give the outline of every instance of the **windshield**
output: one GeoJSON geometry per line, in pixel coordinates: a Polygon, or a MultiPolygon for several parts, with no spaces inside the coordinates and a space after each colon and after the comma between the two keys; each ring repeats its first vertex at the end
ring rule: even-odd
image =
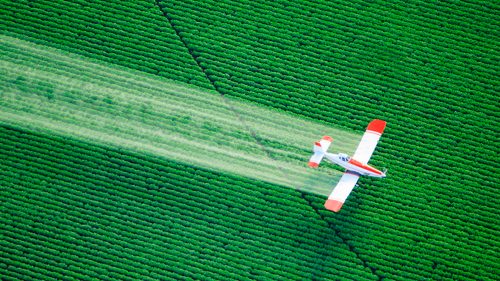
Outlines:
{"type": "Polygon", "coordinates": [[[339,154],[339,157],[342,161],[346,162],[350,160],[350,157],[345,154],[339,154]]]}

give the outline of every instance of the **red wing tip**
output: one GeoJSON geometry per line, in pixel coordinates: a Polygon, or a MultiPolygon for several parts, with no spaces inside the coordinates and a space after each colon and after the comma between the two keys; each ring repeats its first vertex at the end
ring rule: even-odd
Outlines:
{"type": "Polygon", "coordinates": [[[321,147],[321,143],[319,142],[315,142],[315,144],[314,142],[315,146],[321,147]]]}
{"type": "Polygon", "coordinates": [[[367,130],[373,131],[378,133],[382,134],[386,126],[386,121],[385,121],[378,119],[374,119],[374,120],[370,122],[367,128],[367,130]]]}
{"type": "Polygon", "coordinates": [[[329,199],[324,203],[325,208],[331,211],[338,212],[341,208],[343,204],[344,203],[336,200],[329,199]]]}
{"type": "Polygon", "coordinates": [[[308,164],[309,167],[316,168],[320,165],[318,164],[320,163],[310,162],[308,164]]]}
{"type": "Polygon", "coordinates": [[[333,141],[333,138],[329,136],[323,136],[322,140],[325,140],[331,142],[333,141]]]}

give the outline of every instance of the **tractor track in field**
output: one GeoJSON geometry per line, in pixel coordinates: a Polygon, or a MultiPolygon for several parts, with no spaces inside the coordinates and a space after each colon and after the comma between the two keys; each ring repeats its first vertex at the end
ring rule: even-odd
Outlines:
{"type": "MultiPolygon", "coordinates": [[[[169,14],[162,7],[159,0],[155,0],[156,4],[162,13],[174,30],[179,39],[183,44],[195,62],[196,64],[213,87],[221,96],[226,106],[231,110],[241,123],[253,137],[256,143],[271,161],[275,163],[275,167],[286,177],[287,173],[283,170],[267,147],[263,144],[256,132],[247,124],[245,120],[238,111],[232,104],[230,100],[227,99],[222,91],[217,86],[214,80],[210,78],[205,69],[201,64],[197,55],[195,55],[193,49],[191,49],[186,41],[181,34],[181,30],[173,22],[173,20],[169,14]]],[[[321,219],[327,223],[330,229],[334,230],[335,233],[349,249],[349,250],[355,254],[358,259],[362,262],[363,266],[371,271],[373,275],[377,277],[379,281],[384,279],[384,277],[377,274],[377,269],[369,265],[367,261],[361,257],[354,247],[349,242],[348,240],[341,236],[340,230],[336,229],[334,225],[328,222],[324,216],[315,208],[310,200],[306,198],[306,192],[302,191],[298,185],[293,188],[299,192],[302,199],[307,202],[307,203],[321,219]]]]}
{"type": "Polygon", "coordinates": [[[299,193],[301,193],[301,197],[306,201],[320,218],[327,223],[330,229],[334,230],[335,233],[349,249],[362,263],[364,267],[369,269],[374,276],[376,276],[378,281],[384,280],[384,277],[380,275],[376,272],[378,270],[374,267],[369,265],[367,261],[363,258],[360,255],[360,254],[355,248],[349,241],[349,240],[342,236],[341,232],[338,228],[337,229],[333,223],[329,222],[321,212],[313,206],[311,201],[305,196],[306,194],[302,192],[299,193]]]}

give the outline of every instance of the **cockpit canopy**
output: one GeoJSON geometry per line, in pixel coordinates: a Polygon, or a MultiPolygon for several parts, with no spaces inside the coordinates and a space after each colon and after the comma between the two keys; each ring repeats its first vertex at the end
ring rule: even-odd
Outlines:
{"type": "Polygon", "coordinates": [[[350,158],[347,154],[339,153],[339,157],[342,161],[347,162],[351,159],[350,158]]]}

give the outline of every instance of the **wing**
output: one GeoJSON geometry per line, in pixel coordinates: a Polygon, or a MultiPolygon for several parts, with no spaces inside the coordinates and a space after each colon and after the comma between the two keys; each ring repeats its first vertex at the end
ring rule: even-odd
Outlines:
{"type": "Polygon", "coordinates": [[[324,205],[326,209],[336,212],[338,212],[356,184],[360,176],[356,174],[349,171],[346,171],[341,178],[336,187],[332,191],[324,205]]]}
{"type": "Polygon", "coordinates": [[[354,154],[352,158],[364,164],[367,164],[372,155],[381,136],[386,126],[386,122],[382,120],[376,119],[371,121],[368,126],[354,154]]]}

